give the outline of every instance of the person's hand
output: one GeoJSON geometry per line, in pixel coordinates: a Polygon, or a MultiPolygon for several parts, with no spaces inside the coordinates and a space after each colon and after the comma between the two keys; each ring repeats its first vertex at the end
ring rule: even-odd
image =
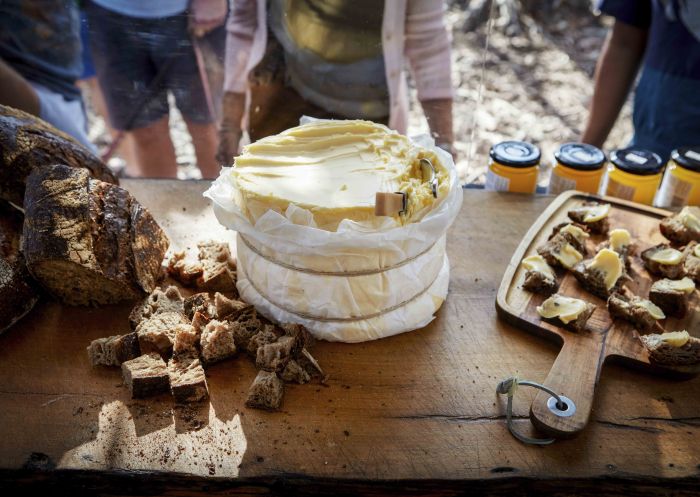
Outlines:
{"type": "Polygon", "coordinates": [[[246,97],[244,93],[228,92],[224,93],[222,101],[222,120],[219,131],[219,145],[216,158],[219,163],[228,166],[233,162],[233,158],[237,155],[242,134],[241,124],[245,108],[245,101],[246,97]]]}
{"type": "Polygon", "coordinates": [[[242,130],[238,127],[229,126],[222,124],[222,125],[219,131],[219,143],[216,158],[217,162],[225,166],[230,166],[233,162],[234,157],[238,154],[239,145],[242,135],[242,130]]]}
{"type": "Polygon", "coordinates": [[[190,7],[190,30],[195,36],[200,37],[221,25],[225,21],[227,12],[227,0],[192,0],[190,7]]]}

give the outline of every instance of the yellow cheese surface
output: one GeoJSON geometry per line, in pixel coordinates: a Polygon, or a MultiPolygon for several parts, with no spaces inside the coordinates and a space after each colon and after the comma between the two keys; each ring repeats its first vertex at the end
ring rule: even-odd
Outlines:
{"type": "Polygon", "coordinates": [[[652,286],[652,290],[667,291],[680,291],[689,294],[695,290],[695,286],[694,281],[687,277],[682,278],[684,279],[678,280],[662,279],[655,282],[652,286]]]}
{"type": "Polygon", "coordinates": [[[585,310],[587,306],[585,301],[579,299],[567,297],[557,294],[555,294],[544,301],[541,306],[537,306],[537,310],[541,317],[548,319],[557,318],[566,324],[574,320],[585,310]]]}
{"type": "Polygon", "coordinates": [[[584,259],[583,258],[582,254],[575,249],[571,244],[567,243],[562,246],[562,247],[558,253],[553,253],[554,256],[565,268],[570,269],[574,267],[577,263],[584,259]]]}
{"type": "Polygon", "coordinates": [[[562,228],[561,228],[560,232],[564,233],[568,233],[572,235],[579,243],[585,243],[585,240],[591,236],[579,227],[572,224],[568,224],[562,228]]]}
{"type": "Polygon", "coordinates": [[[525,269],[529,271],[534,271],[542,273],[554,279],[556,278],[555,274],[553,270],[547,263],[542,256],[538,255],[534,255],[523,259],[522,264],[525,269]]]}
{"type": "Polygon", "coordinates": [[[608,290],[612,289],[617,281],[623,273],[623,264],[619,256],[615,251],[608,249],[601,249],[596,255],[589,265],[589,270],[598,270],[604,274],[604,280],[606,287],[608,290]]]}
{"type": "Polygon", "coordinates": [[[649,259],[663,265],[676,265],[680,263],[682,259],[682,253],[675,249],[671,248],[667,248],[658,251],[652,254],[649,259]]]}
{"type": "Polygon", "coordinates": [[[644,299],[640,299],[637,304],[639,305],[647,310],[653,318],[658,320],[661,319],[665,319],[665,315],[663,311],[656,305],[652,302],[648,300],[644,299]]]}
{"type": "Polygon", "coordinates": [[[429,185],[423,178],[419,159],[425,158],[431,161],[436,170],[438,182],[438,198],[444,197],[449,189],[449,174],[434,152],[415,145],[406,137],[382,125],[366,121],[352,120],[318,121],[302,125],[263,139],[244,147],[242,154],[236,158],[231,174],[238,191],[236,202],[253,223],[270,209],[283,213],[291,203],[309,210],[318,228],[334,231],[343,219],[359,221],[374,219],[375,197],[377,192],[404,192],[408,193],[406,214],[395,218],[402,224],[418,220],[436,201],[429,185]]]}
{"type": "Polygon", "coordinates": [[[690,337],[687,331],[683,330],[683,331],[668,332],[660,335],[660,340],[661,340],[671,346],[678,348],[684,346],[688,341],[690,337]]]}
{"type": "Polygon", "coordinates": [[[588,206],[585,207],[586,212],[583,219],[585,223],[590,223],[599,221],[605,218],[609,213],[611,208],[610,204],[598,204],[600,205],[588,206]]]}
{"type": "Polygon", "coordinates": [[[619,253],[626,247],[630,245],[631,241],[631,236],[628,230],[624,229],[615,229],[610,231],[609,238],[610,244],[610,248],[616,252],[619,253]]]}
{"type": "Polygon", "coordinates": [[[679,214],[679,218],[683,225],[692,230],[696,231],[700,231],[700,207],[690,206],[686,206],[681,210],[679,214]]]}

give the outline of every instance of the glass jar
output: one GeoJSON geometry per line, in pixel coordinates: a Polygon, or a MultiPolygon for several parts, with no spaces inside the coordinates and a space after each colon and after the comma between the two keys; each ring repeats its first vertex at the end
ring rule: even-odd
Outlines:
{"type": "Polygon", "coordinates": [[[530,143],[519,141],[505,141],[492,146],[490,150],[490,162],[486,177],[485,189],[493,191],[503,191],[527,193],[534,193],[536,189],[538,176],[541,153],[538,147],[530,143]]]}
{"type": "Polygon", "coordinates": [[[548,190],[551,193],[557,194],[569,190],[576,190],[594,194],[598,193],[606,159],[605,154],[598,148],[592,145],[581,143],[565,143],[554,154],[555,160],[548,190]]]}
{"type": "Polygon", "coordinates": [[[688,205],[700,205],[700,146],[679,148],[673,151],[665,172],[661,187],[657,196],[656,205],[661,206],[678,207],[688,205]]]}
{"type": "Polygon", "coordinates": [[[664,164],[661,158],[655,153],[648,150],[637,148],[627,148],[613,151],[610,156],[610,161],[603,190],[606,195],[612,196],[648,205],[652,205],[658,188],[662,179],[664,164]]]}

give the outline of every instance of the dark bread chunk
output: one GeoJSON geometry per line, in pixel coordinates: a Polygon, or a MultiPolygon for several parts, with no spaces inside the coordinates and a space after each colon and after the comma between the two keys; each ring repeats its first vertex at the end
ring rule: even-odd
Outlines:
{"type": "Polygon", "coordinates": [[[654,334],[641,336],[640,339],[649,352],[649,357],[651,362],[667,366],[691,366],[700,365],[700,339],[691,336],[687,342],[681,347],[676,347],[668,343],[662,339],[662,335],[654,334]]]}
{"type": "Polygon", "coordinates": [[[113,336],[94,340],[87,348],[89,359],[92,366],[100,365],[113,366],[119,366],[124,362],[139,357],[141,353],[137,335],[136,333],[129,333],[129,334],[113,336]]]}
{"type": "Polygon", "coordinates": [[[582,261],[573,268],[572,272],[581,285],[589,292],[603,299],[608,299],[611,294],[619,292],[622,288],[625,281],[628,277],[624,273],[620,276],[611,289],[608,289],[605,281],[605,277],[604,273],[596,269],[591,269],[589,266],[592,260],[582,261]]]}
{"type": "Polygon", "coordinates": [[[679,317],[683,317],[687,314],[689,307],[689,295],[684,292],[663,287],[663,279],[654,283],[651,288],[649,294],[649,300],[662,309],[666,316],[679,317]]]}
{"type": "Polygon", "coordinates": [[[179,324],[174,328],[173,357],[179,357],[188,356],[195,357],[199,356],[199,347],[200,335],[192,325],[186,324],[179,324]]]}
{"type": "Polygon", "coordinates": [[[683,222],[681,218],[681,212],[674,215],[663,219],[660,224],[660,230],[664,237],[665,237],[673,243],[677,245],[685,245],[693,241],[700,242],[700,231],[687,227],[683,222]]]}
{"type": "Polygon", "coordinates": [[[216,312],[212,300],[207,292],[200,293],[194,294],[184,299],[184,313],[191,321],[194,317],[195,313],[199,312],[209,319],[216,317],[216,312]]]}
{"type": "Polygon", "coordinates": [[[232,328],[230,323],[212,320],[204,328],[201,334],[200,340],[201,358],[205,364],[211,364],[233,356],[237,351],[232,328]]]}
{"type": "Polygon", "coordinates": [[[696,248],[699,244],[696,242],[692,242],[687,245],[683,251],[684,255],[684,271],[687,276],[695,281],[696,284],[700,284],[700,257],[696,256],[695,253],[696,248]]]}
{"type": "Polygon", "coordinates": [[[285,368],[293,356],[293,352],[296,341],[294,337],[288,336],[283,336],[278,338],[275,342],[262,345],[258,348],[256,356],[256,365],[259,369],[281,373],[285,368]]]}
{"type": "Polygon", "coordinates": [[[564,246],[568,244],[575,248],[574,244],[576,241],[574,237],[568,233],[557,233],[544,244],[536,249],[538,254],[542,256],[549,265],[553,267],[564,267],[556,256],[555,254],[560,253],[564,246]]]}
{"type": "Polygon", "coordinates": [[[178,312],[161,312],[141,321],[136,330],[140,346],[143,353],[156,352],[167,358],[171,355],[178,326],[183,324],[185,325],[189,324],[184,315],[178,312]]]}
{"type": "Polygon", "coordinates": [[[159,355],[155,353],[150,353],[125,362],[121,364],[124,382],[129,389],[133,398],[142,398],[155,395],[169,391],[169,378],[167,365],[159,355]]]}
{"type": "Polygon", "coordinates": [[[177,287],[173,286],[169,286],[164,290],[157,288],[154,290],[141,302],[134,307],[131,312],[129,318],[131,327],[135,330],[138,325],[143,319],[147,319],[156,314],[164,312],[175,312],[184,313],[184,300],[177,287]]]}
{"type": "Polygon", "coordinates": [[[216,315],[217,319],[229,319],[227,320],[236,319],[241,314],[250,310],[253,306],[242,301],[230,299],[218,292],[215,295],[214,303],[216,311],[216,315]]]}
{"type": "Polygon", "coordinates": [[[24,228],[22,249],[30,272],[52,294],[65,303],[73,305],[107,304],[136,299],[153,290],[155,280],[160,274],[160,265],[168,243],[167,237],[150,217],[125,190],[113,185],[90,179],[87,170],[60,166],[52,166],[34,170],[27,179],[24,228]]]}
{"type": "Polygon", "coordinates": [[[202,264],[199,262],[188,261],[184,251],[180,251],[172,254],[166,268],[168,275],[185,286],[191,286],[195,284],[196,280],[202,276],[203,272],[202,264]]]}
{"type": "Polygon", "coordinates": [[[557,280],[551,277],[551,276],[540,271],[528,270],[526,273],[523,288],[533,292],[547,294],[556,292],[558,288],[558,284],[557,280]]]}
{"type": "MultiPolygon", "coordinates": [[[[564,235],[572,246],[584,256],[587,254],[587,250],[585,240],[581,241],[574,236],[567,232],[561,234],[564,235]]],[[[573,222],[564,222],[555,226],[552,231],[548,239],[550,240],[560,233],[563,228],[569,225],[577,227],[587,233],[590,231],[585,225],[579,223],[573,222]]]]}
{"type": "Polygon", "coordinates": [[[266,371],[259,371],[249,390],[245,404],[247,407],[274,411],[279,409],[282,402],[284,391],[284,383],[275,373],[266,371]]]}
{"type": "Polygon", "coordinates": [[[25,193],[26,179],[32,171],[57,164],[61,164],[86,171],[90,176],[105,182],[117,184],[117,180],[107,166],[74,138],[36,117],[25,112],[0,104],[0,198],[22,206],[25,193]]]}
{"type": "Polygon", "coordinates": [[[195,311],[194,315],[191,321],[191,324],[199,335],[200,335],[205,327],[211,320],[208,316],[201,312],[195,311]]]}
{"type": "Polygon", "coordinates": [[[301,364],[292,358],[287,364],[284,369],[279,375],[282,380],[286,382],[302,384],[307,383],[311,380],[311,375],[300,365],[301,364]]]}
{"type": "Polygon", "coordinates": [[[203,269],[203,273],[196,281],[197,287],[203,290],[225,292],[236,292],[236,268],[227,243],[223,242],[207,241],[198,243],[199,253],[199,260],[203,269]]]}
{"type": "Polygon", "coordinates": [[[263,322],[257,317],[257,312],[253,309],[238,316],[235,321],[229,321],[231,324],[235,342],[238,348],[244,350],[248,350],[249,343],[252,337],[262,330],[263,330],[264,326],[263,322]]]}
{"type": "Polygon", "coordinates": [[[565,326],[573,331],[578,332],[585,330],[588,321],[592,315],[596,308],[596,306],[590,303],[587,303],[586,308],[575,320],[570,322],[565,326]]]}
{"type": "Polygon", "coordinates": [[[598,221],[592,222],[585,222],[584,219],[588,212],[588,208],[601,205],[596,202],[584,202],[581,207],[570,210],[567,214],[570,219],[575,222],[586,226],[591,233],[598,234],[607,234],[609,227],[609,216],[606,216],[598,221]]]}
{"type": "Polygon", "coordinates": [[[653,317],[648,309],[642,305],[643,299],[635,295],[630,299],[623,295],[618,293],[613,293],[609,298],[607,302],[608,309],[611,317],[622,319],[629,322],[641,333],[648,333],[657,328],[657,320],[653,317]]]}
{"type": "Polygon", "coordinates": [[[682,260],[677,264],[672,265],[660,263],[651,259],[654,254],[663,250],[671,248],[669,244],[660,244],[644,250],[641,254],[641,257],[644,262],[646,268],[651,274],[662,276],[669,279],[678,279],[684,276],[684,261],[682,260]]]}
{"type": "Polygon", "coordinates": [[[22,213],[4,201],[0,200],[0,333],[8,329],[25,315],[30,312],[39,299],[40,293],[38,286],[27,270],[24,257],[20,250],[20,243],[23,221],[22,213]]]}
{"type": "Polygon", "coordinates": [[[199,359],[192,357],[183,356],[172,358],[168,363],[168,370],[171,392],[176,402],[183,403],[198,402],[208,398],[208,390],[205,372],[199,359]]]}
{"type": "Polygon", "coordinates": [[[265,345],[273,343],[284,333],[273,325],[265,325],[263,329],[254,334],[248,341],[246,349],[249,355],[255,359],[257,359],[257,352],[259,348],[265,345]]]}

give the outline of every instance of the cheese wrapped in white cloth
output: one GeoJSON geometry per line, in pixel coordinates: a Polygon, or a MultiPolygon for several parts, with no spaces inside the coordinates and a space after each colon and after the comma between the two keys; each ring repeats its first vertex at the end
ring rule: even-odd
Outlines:
{"type": "MultiPolygon", "coordinates": [[[[289,165],[301,164],[308,173],[303,148],[295,148],[294,155],[269,160],[286,168],[280,176],[275,170],[263,172],[256,163],[255,175],[246,177],[245,166],[224,169],[205,195],[213,201],[214,211],[220,223],[237,232],[238,288],[242,298],[255,306],[263,315],[281,322],[297,322],[308,328],[316,338],[335,341],[356,342],[376,339],[420,328],[428,324],[446,298],[449,278],[449,264],[445,251],[446,232],[461,208],[462,192],[451,156],[435,146],[428,135],[407,139],[380,125],[371,124],[373,147],[379,148],[377,140],[384,132],[390,140],[404,139],[407,145],[404,156],[408,172],[419,157],[428,157],[435,163],[439,182],[437,198],[425,200],[422,180],[404,177],[399,181],[369,182],[370,205],[360,197],[362,185],[338,175],[319,175],[318,189],[308,194],[285,185],[284,192],[294,191],[294,200],[265,191],[260,185],[250,186],[251,176],[273,174],[277,181],[295,181],[289,165]],[[413,207],[406,216],[375,216],[366,214],[373,209],[374,192],[370,189],[389,192],[406,191],[410,203],[414,193],[413,207]],[[346,195],[318,194],[329,191],[336,185],[346,195]],[[342,202],[347,198],[360,199],[357,208],[342,202]],[[261,210],[262,201],[269,196],[271,209],[261,210]],[[341,211],[348,217],[337,218],[341,211]],[[254,205],[254,215],[248,205],[254,205]]],[[[363,170],[372,165],[372,156],[361,149],[363,170]]],[[[363,136],[351,137],[345,128],[342,139],[347,154],[347,143],[363,136]]],[[[328,137],[332,130],[321,133],[327,145],[333,147],[328,137]]],[[[378,160],[376,167],[386,173],[386,164],[378,160]]],[[[284,132],[276,143],[291,139],[284,132]]],[[[306,177],[304,181],[307,188],[316,188],[306,177]]],[[[344,121],[329,121],[331,127],[344,121]]],[[[348,121],[351,133],[355,122],[348,121]]],[[[324,122],[313,121],[317,127],[324,122]]]]}

